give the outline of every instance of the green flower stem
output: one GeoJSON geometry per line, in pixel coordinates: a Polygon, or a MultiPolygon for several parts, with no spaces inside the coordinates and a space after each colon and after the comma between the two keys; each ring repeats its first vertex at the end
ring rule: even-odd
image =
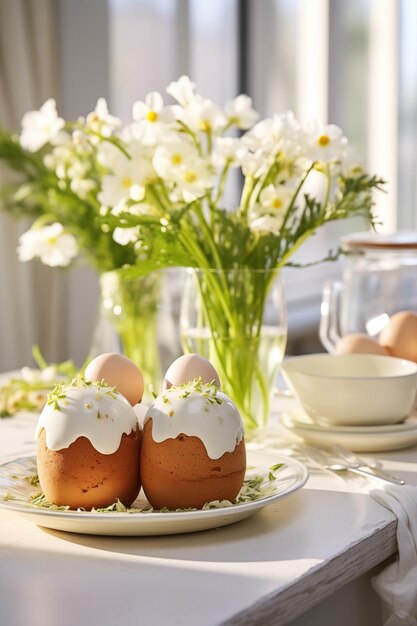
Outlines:
{"type": "MultiPolygon", "coordinates": [[[[222,260],[215,242],[213,232],[206,220],[204,216],[203,210],[201,204],[196,205],[196,215],[200,225],[203,231],[210,249],[211,254],[214,261],[214,268],[212,264],[211,266],[212,270],[213,268],[223,269],[222,260]]],[[[227,285],[223,280],[223,287],[226,291],[227,285]]]]}
{"type": "Polygon", "coordinates": [[[213,200],[213,204],[214,206],[218,206],[218,204],[223,195],[226,182],[227,182],[227,178],[230,167],[230,163],[228,162],[223,168],[223,169],[220,175],[220,178],[217,192],[213,200]]]}
{"type": "Polygon", "coordinates": [[[145,383],[145,390],[150,383],[155,389],[159,389],[161,378],[157,336],[158,326],[158,310],[161,288],[161,277],[159,273],[152,273],[140,278],[132,280],[125,280],[116,271],[101,276],[103,297],[112,301],[112,310],[104,309],[103,313],[113,325],[116,330],[121,342],[123,354],[133,361],[141,369],[145,383]],[[114,313],[117,309],[119,314],[114,313]]]}
{"type": "MultiPolygon", "coordinates": [[[[201,340],[199,345],[203,355],[212,360],[218,372],[225,392],[232,397],[242,415],[247,429],[249,433],[258,427],[265,424],[269,414],[269,405],[270,375],[265,369],[267,364],[261,362],[262,330],[262,321],[267,293],[276,275],[275,271],[263,273],[223,271],[223,272],[196,270],[195,279],[198,298],[200,303],[198,323],[200,328],[210,329],[209,339],[204,333],[205,341],[201,340]],[[230,295],[225,306],[218,298],[218,291],[223,290],[225,279],[228,283],[227,291],[230,295]]],[[[184,348],[190,350],[195,349],[196,343],[187,346],[187,336],[184,336],[184,348]]]]}
{"type": "Polygon", "coordinates": [[[248,212],[249,204],[250,199],[253,188],[255,184],[255,179],[250,176],[246,176],[241,196],[240,205],[240,211],[243,216],[246,217],[248,212]]]}
{"type": "Polygon", "coordinates": [[[311,230],[304,232],[285,254],[277,264],[276,269],[280,269],[284,267],[287,263],[290,258],[313,233],[315,229],[311,229],[311,230]]]}
{"type": "Polygon", "coordinates": [[[205,131],[205,132],[207,139],[207,155],[211,155],[212,151],[212,131],[213,130],[209,129],[205,131]]]}
{"type": "Polygon", "coordinates": [[[201,157],[203,153],[201,143],[198,138],[196,134],[183,122],[179,120],[178,119],[178,124],[180,128],[180,132],[182,132],[190,136],[197,150],[200,157],[201,157]]]}
{"type": "Polygon", "coordinates": [[[161,198],[157,188],[156,187],[155,183],[152,184],[151,184],[147,187],[147,191],[151,197],[151,198],[156,205],[161,210],[165,213],[169,210],[169,204],[168,202],[166,206],[161,198]]]}
{"type": "Polygon", "coordinates": [[[56,221],[56,219],[53,214],[51,214],[45,213],[40,216],[33,222],[32,227],[33,230],[39,229],[43,227],[48,224],[50,224],[56,221]]]}
{"type": "MultiPolygon", "coordinates": [[[[182,231],[179,236],[184,243],[192,252],[197,260],[201,261],[198,266],[207,270],[211,270],[211,265],[198,246],[194,242],[193,234],[188,225],[184,224],[182,231]]],[[[230,315],[230,311],[225,298],[225,293],[223,293],[221,286],[217,285],[216,280],[210,278],[210,272],[208,271],[207,274],[214,290],[216,292],[219,302],[223,304],[224,313],[228,319],[232,327],[234,326],[234,320],[230,315]]]]}
{"type": "MultiPolygon", "coordinates": [[[[304,175],[301,179],[297,187],[285,214],[283,222],[281,226],[281,232],[283,232],[287,222],[290,216],[292,215],[294,206],[297,199],[298,195],[307,179],[309,175],[314,168],[316,162],[313,162],[304,175]]],[[[280,262],[279,267],[284,267],[280,262]]]]}
{"type": "Polygon", "coordinates": [[[233,120],[229,119],[229,120],[222,130],[221,132],[221,136],[223,136],[227,131],[228,130],[234,125],[233,120]]]}
{"type": "Polygon", "coordinates": [[[122,319],[115,324],[122,344],[123,354],[135,363],[139,368],[143,375],[145,384],[146,391],[150,383],[154,389],[159,389],[161,381],[161,375],[157,341],[157,313],[156,306],[146,310],[140,310],[140,303],[135,306],[126,309],[122,319]]]}
{"type": "Polygon", "coordinates": [[[129,161],[133,158],[131,155],[125,147],[124,148],[123,142],[114,136],[105,136],[98,132],[90,129],[89,132],[92,136],[99,138],[103,142],[107,142],[113,145],[119,149],[129,161]]]}
{"type": "Polygon", "coordinates": [[[253,208],[259,198],[260,194],[267,184],[269,179],[274,171],[277,167],[275,159],[271,165],[268,169],[266,173],[258,180],[252,191],[249,203],[250,208],[253,208]]]}
{"type": "Polygon", "coordinates": [[[325,194],[322,206],[322,211],[324,215],[325,215],[327,207],[329,202],[330,188],[330,171],[329,164],[326,164],[325,171],[325,194]]]}
{"type": "MultiPolygon", "coordinates": [[[[208,322],[210,329],[221,328],[222,319],[221,314],[224,308],[221,308],[219,312],[218,307],[213,306],[213,301],[208,302],[208,299],[206,295],[206,290],[203,290],[200,280],[196,276],[197,289],[200,298],[201,308],[201,313],[199,311],[199,316],[201,315],[200,323],[208,322]]],[[[224,364],[225,359],[220,344],[216,339],[211,339],[211,346],[214,350],[215,354],[215,359],[216,364],[221,364],[219,374],[222,381],[227,381],[227,386],[233,386],[233,380],[230,376],[228,369],[224,364]]],[[[200,353],[204,353],[204,349],[201,349],[200,353]]]]}
{"type": "Polygon", "coordinates": [[[267,383],[266,377],[263,374],[259,363],[257,359],[255,362],[255,369],[256,379],[258,383],[262,396],[262,401],[261,405],[263,410],[262,420],[261,424],[266,424],[269,417],[270,407],[270,398],[271,390],[267,383]]]}
{"type": "Polygon", "coordinates": [[[170,208],[171,204],[171,202],[166,188],[162,180],[159,180],[161,181],[155,184],[155,185],[160,193],[164,200],[164,206],[168,207],[168,209],[170,208]]]}

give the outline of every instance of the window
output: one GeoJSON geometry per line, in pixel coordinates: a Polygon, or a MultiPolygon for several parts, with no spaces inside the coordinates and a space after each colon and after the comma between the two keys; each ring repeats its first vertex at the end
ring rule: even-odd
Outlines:
{"type": "MultiPolygon", "coordinates": [[[[375,197],[385,230],[416,227],[417,57],[415,30],[417,8],[415,0],[255,0],[108,0],[107,5],[97,0],[67,2],[60,0],[62,43],[64,115],[77,115],[94,107],[94,98],[86,101],[86,94],[107,95],[113,111],[124,119],[130,118],[131,104],[151,90],[163,90],[168,82],[187,72],[197,84],[199,92],[220,103],[246,90],[263,116],[291,108],[300,120],[316,116],[341,126],[359,154],[363,156],[369,170],[386,178],[388,193],[375,197]],[[81,52],[95,47],[101,50],[101,67],[85,53],[79,63],[81,52]],[[74,47],[74,37],[65,36],[69,28],[75,29],[83,21],[74,47]],[[86,92],[73,92],[75,74],[86,92]]],[[[321,287],[327,279],[340,272],[340,264],[322,264],[309,269],[287,271],[287,290],[290,312],[290,333],[299,334],[317,327],[321,287]]],[[[341,235],[362,228],[361,222],[334,224],[320,232],[302,248],[298,260],[307,261],[325,256],[328,250],[336,247],[341,235]]]]}

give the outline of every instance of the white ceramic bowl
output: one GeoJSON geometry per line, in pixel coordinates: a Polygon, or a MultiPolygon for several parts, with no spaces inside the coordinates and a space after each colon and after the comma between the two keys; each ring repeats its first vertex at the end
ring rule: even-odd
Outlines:
{"type": "Polygon", "coordinates": [[[335,355],[326,354],[314,354],[286,359],[282,368],[285,380],[301,404],[304,410],[312,421],[337,425],[364,425],[397,423],[411,412],[415,400],[417,387],[417,364],[407,360],[386,356],[363,354],[335,355]]]}

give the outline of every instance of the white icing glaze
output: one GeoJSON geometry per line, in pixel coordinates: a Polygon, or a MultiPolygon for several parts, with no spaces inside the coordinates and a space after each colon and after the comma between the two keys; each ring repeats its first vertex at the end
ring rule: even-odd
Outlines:
{"type": "Polygon", "coordinates": [[[203,443],[210,458],[214,460],[219,458],[226,452],[233,452],[236,446],[242,439],[244,435],[243,423],[239,412],[231,400],[222,392],[217,389],[216,396],[220,402],[215,401],[211,402],[207,397],[187,386],[189,394],[184,393],[184,386],[182,387],[172,387],[159,395],[149,409],[145,417],[144,425],[151,417],[153,421],[152,430],[153,440],[158,443],[170,438],[175,438],[181,434],[198,437],[203,443]]]}
{"type": "Polygon", "coordinates": [[[137,428],[137,418],[130,403],[119,393],[115,391],[110,394],[94,384],[88,387],[70,387],[65,390],[65,398],[58,400],[60,410],[54,409],[54,403],[46,404],[39,418],[36,430],[36,439],[44,427],[46,434],[46,444],[49,449],[54,451],[66,448],[78,438],[83,436],[87,438],[98,452],[105,454],[111,454],[117,451],[121,441],[122,433],[129,434],[137,428]]]}
{"type": "Polygon", "coordinates": [[[143,429],[144,421],[144,419],[149,408],[148,406],[142,403],[138,403],[133,406],[133,409],[137,418],[140,428],[143,429]]]}

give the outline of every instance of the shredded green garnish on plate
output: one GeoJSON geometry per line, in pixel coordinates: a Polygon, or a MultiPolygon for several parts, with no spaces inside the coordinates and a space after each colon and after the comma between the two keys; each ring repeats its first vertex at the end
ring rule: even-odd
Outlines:
{"type": "Polygon", "coordinates": [[[27,482],[31,485],[37,487],[39,486],[39,478],[37,474],[35,475],[24,476],[24,480],[27,482]]]}
{"type": "MultiPolygon", "coordinates": [[[[231,507],[246,503],[253,502],[263,499],[276,493],[277,487],[274,483],[276,479],[274,472],[284,467],[286,464],[280,463],[270,467],[268,475],[256,475],[246,478],[234,504],[227,500],[217,500],[209,502],[203,505],[202,510],[218,509],[231,507]]],[[[102,508],[92,508],[91,513],[120,513],[143,514],[159,512],[166,513],[193,511],[198,510],[193,508],[184,508],[173,511],[165,507],[157,510],[152,507],[145,501],[138,501],[134,507],[126,507],[120,500],[116,500],[113,504],[102,508]]],[[[47,500],[44,494],[40,491],[30,495],[25,501],[6,491],[3,497],[4,501],[13,500],[24,503],[29,503],[31,506],[54,511],[66,511],[70,510],[70,506],[60,506],[52,504],[47,500]]],[[[39,486],[39,478],[35,472],[25,476],[11,475],[14,480],[23,480],[33,486],[39,486]]],[[[87,512],[82,508],[78,508],[77,512],[87,512]]]]}
{"type": "Polygon", "coordinates": [[[283,463],[279,463],[274,465],[269,468],[271,472],[274,472],[278,470],[279,469],[283,468],[286,465],[283,463]]]}
{"type": "MultiPolygon", "coordinates": [[[[101,508],[93,508],[91,512],[106,513],[112,512],[131,513],[137,513],[139,509],[130,508],[126,507],[118,498],[116,502],[107,507],[101,508]]],[[[82,508],[77,510],[83,510],[82,508]]]]}
{"type": "Polygon", "coordinates": [[[37,507],[51,509],[49,510],[64,511],[71,509],[69,506],[60,506],[52,504],[46,499],[45,495],[41,492],[36,492],[38,493],[32,494],[29,498],[29,503],[37,507]]]}
{"type": "Polygon", "coordinates": [[[276,480],[276,476],[275,472],[284,467],[285,467],[285,464],[283,463],[279,463],[270,467],[269,476],[269,480],[272,481],[276,480]]]}

